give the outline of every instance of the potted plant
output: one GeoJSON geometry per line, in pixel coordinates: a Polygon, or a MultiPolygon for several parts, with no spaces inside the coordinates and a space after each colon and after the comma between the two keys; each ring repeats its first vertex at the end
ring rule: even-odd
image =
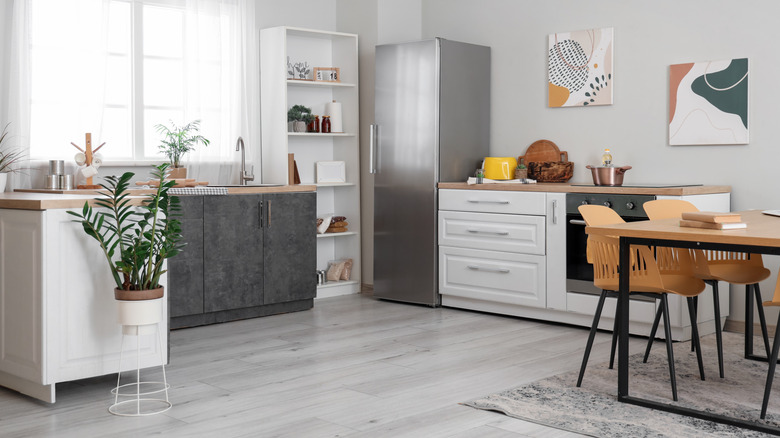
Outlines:
{"type": "Polygon", "coordinates": [[[172,121],[170,121],[171,127],[160,124],[154,125],[157,132],[163,135],[159,148],[169,159],[171,166],[168,177],[171,178],[186,178],[186,169],[181,164],[181,160],[183,155],[194,149],[197,144],[201,143],[205,146],[209,145],[210,141],[201,135],[199,133],[200,120],[196,120],[182,126],[178,126],[172,121]]]}
{"type": "Polygon", "coordinates": [[[289,109],[287,115],[288,121],[288,130],[291,132],[306,132],[306,126],[315,119],[311,113],[311,109],[302,105],[295,105],[289,109]],[[291,122],[292,126],[289,126],[291,122]]]}
{"type": "Polygon", "coordinates": [[[8,131],[7,129],[10,123],[7,123],[0,134],[0,192],[4,192],[6,186],[9,173],[21,172],[19,165],[24,156],[23,150],[16,150],[6,147],[8,139],[8,131]]]}
{"type": "Polygon", "coordinates": [[[116,285],[114,290],[115,298],[120,304],[120,323],[124,325],[142,325],[157,322],[162,314],[163,287],[159,283],[161,275],[167,271],[163,267],[164,260],[180,253],[183,246],[180,221],[176,218],[180,213],[179,197],[169,195],[168,191],[176,182],[165,179],[169,163],[164,163],[154,168],[152,173],[153,179],[159,182],[155,192],[148,194],[139,207],[131,205],[128,189],[133,173],[128,171],[119,177],[113,176],[106,177],[107,184],[101,184],[107,197],[97,199],[94,204],[107,210],[94,211],[87,201],[80,212],[69,211],[81,224],[85,233],[96,240],[100,245],[116,285]]]}
{"type": "Polygon", "coordinates": [[[528,171],[525,165],[521,163],[519,163],[516,168],[515,171],[515,179],[526,179],[528,176],[528,171]]]}

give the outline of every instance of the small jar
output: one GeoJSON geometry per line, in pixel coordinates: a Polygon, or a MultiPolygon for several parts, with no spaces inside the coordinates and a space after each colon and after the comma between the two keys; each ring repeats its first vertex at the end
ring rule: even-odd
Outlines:
{"type": "Polygon", "coordinates": [[[314,128],[313,132],[319,133],[320,131],[320,122],[319,117],[320,116],[316,115],[314,117],[314,128]]]}
{"type": "Polygon", "coordinates": [[[321,125],[321,132],[324,133],[331,133],[331,126],[330,117],[328,116],[323,116],[323,119],[321,125]]]}

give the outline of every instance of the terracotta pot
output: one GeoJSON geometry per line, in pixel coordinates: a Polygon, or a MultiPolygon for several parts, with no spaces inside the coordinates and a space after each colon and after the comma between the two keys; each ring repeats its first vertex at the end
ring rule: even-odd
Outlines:
{"type": "Polygon", "coordinates": [[[182,179],[186,178],[187,172],[187,168],[185,167],[170,167],[169,170],[167,177],[169,179],[182,179]]]}

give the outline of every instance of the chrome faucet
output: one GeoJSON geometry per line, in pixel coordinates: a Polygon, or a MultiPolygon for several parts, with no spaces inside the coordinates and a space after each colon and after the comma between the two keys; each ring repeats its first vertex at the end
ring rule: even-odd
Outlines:
{"type": "Polygon", "coordinates": [[[236,151],[241,151],[241,162],[240,185],[246,185],[247,181],[254,181],[254,175],[246,172],[245,152],[245,148],[243,139],[239,135],[236,145],[236,151]]]}

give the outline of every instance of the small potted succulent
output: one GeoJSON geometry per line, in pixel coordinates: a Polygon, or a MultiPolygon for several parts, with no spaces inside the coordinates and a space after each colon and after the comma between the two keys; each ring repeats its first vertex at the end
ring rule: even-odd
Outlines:
{"type": "Polygon", "coordinates": [[[287,114],[288,124],[288,132],[307,132],[307,125],[313,121],[314,117],[311,112],[311,109],[302,105],[295,105],[289,109],[287,114]]]}
{"type": "Polygon", "coordinates": [[[199,134],[200,124],[200,120],[196,120],[182,126],[178,126],[172,121],[170,121],[170,127],[160,124],[154,125],[157,132],[163,135],[159,149],[170,160],[169,178],[186,178],[186,168],[183,167],[181,160],[184,155],[195,148],[198,143],[208,146],[210,141],[199,134]]]}
{"type": "Polygon", "coordinates": [[[526,179],[528,176],[528,170],[524,164],[520,163],[519,162],[515,170],[515,179],[526,179]]]}

